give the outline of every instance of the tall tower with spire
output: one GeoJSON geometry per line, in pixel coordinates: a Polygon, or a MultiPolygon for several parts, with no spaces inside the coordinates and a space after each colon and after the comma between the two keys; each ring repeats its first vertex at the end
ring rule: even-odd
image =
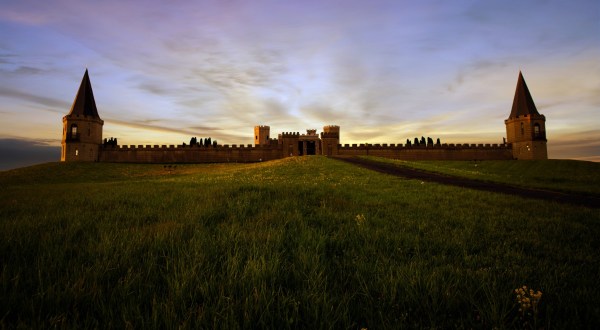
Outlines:
{"type": "Polygon", "coordinates": [[[547,145],[545,125],[545,116],[540,114],[537,110],[531,95],[521,72],[519,74],[511,112],[509,118],[505,120],[507,135],[507,143],[512,144],[513,156],[516,159],[523,159],[527,160],[538,159],[547,159],[547,145]]]}
{"type": "Polygon", "coordinates": [[[62,142],[61,161],[99,161],[99,149],[102,143],[102,131],[104,121],[99,117],[87,69],[86,70],[80,86],[69,113],[63,117],[63,125],[62,142]]]}

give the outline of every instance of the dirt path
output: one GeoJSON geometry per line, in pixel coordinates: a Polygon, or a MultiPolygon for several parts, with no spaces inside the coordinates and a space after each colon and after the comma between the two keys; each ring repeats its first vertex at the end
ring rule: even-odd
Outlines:
{"type": "Polygon", "coordinates": [[[555,191],[513,186],[500,183],[486,182],[460,177],[452,176],[405,167],[373,161],[367,159],[355,157],[336,157],[336,159],[382,173],[413,179],[432,182],[479,190],[495,192],[520,196],[528,198],[533,198],[584,206],[595,208],[600,208],[600,198],[559,192],[555,191]]]}

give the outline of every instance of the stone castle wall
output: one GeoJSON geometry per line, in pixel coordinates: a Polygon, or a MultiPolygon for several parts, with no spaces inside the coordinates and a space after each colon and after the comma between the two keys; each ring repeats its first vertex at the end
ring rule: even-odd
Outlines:
{"type": "Polygon", "coordinates": [[[280,146],[274,145],[263,146],[241,145],[223,145],[204,147],[196,146],[170,145],[168,146],[164,145],[160,146],[156,145],[136,146],[133,145],[129,146],[101,146],[99,161],[104,162],[122,162],[145,163],[206,163],[229,162],[257,162],[282,158],[282,151],[280,146]]]}
{"type": "MultiPolygon", "coordinates": [[[[176,145],[116,146],[102,146],[100,150],[99,161],[106,162],[161,163],[206,163],[229,162],[257,162],[277,159],[288,157],[290,153],[285,144],[256,146],[248,145],[224,145],[205,147],[176,145]]],[[[445,144],[427,147],[421,146],[405,146],[401,144],[367,144],[353,145],[345,144],[336,146],[334,155],[324,149],[323,154],[330,156],[373,156],[406,160],[504,160],[513,159],[512,149],[510,145],[486,144],[445,144]]],[[[298,154],[292,152],[293,156],[298,154]]]]}
{"type": "Polygon", "coordinates": [[[338,146],[338,155],[343,156],[373,156],[405,160],[508,160],[513,159],[512,149],[510,145],[496,144],[444,144],[436,146],[405,146],[401,144],[369,144],[351,145],[346,144],[343,146],[338,146]]]}

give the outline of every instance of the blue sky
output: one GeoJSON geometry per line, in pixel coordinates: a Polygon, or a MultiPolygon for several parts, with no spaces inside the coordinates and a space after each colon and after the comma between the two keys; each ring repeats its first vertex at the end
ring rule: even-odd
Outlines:
{"type": "Polygon", "coordinates": [[[600,1],[338,1],[226,0],[204,1],[96,1],[62,0],[51,1],[5,0],[0,5],[0,139],[39,145],[60,146],[62,116],[68,112],[86,67],[89,71],[100,115],[105,120],[104,137],[117,137],[121,144],[178,144],[193,136],[214,138],[221,143],[252,144],[254,124],[271,125],[272,135],[284,131],[302,131],[331,124],[341,125],[341,143],[403,143],[408,138],[428,136],[450,143],[500,143],[505,135],[504,119],[509,115],[519,70],[522,70],[539,111],[546,116],[549,157],[600,160],[600,1]]]}

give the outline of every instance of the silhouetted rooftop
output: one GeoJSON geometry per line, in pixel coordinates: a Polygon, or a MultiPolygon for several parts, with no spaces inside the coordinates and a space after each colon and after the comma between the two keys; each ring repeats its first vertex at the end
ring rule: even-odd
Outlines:
{"type": "Polygon", "coordinates": [[[68,115],[79,115],[90,116],[94,118],[100,119],[93,94],[92,88],[87,68],[78,91],[70,111],[68,115]]]}
{"type": "Polygon", "coordinates": [[[521,72],[519,72],[519,75],[514,98],[511,113],[509,118],[515,118],[519,116],[528,115],[540,115],[537,110],[531,95],[521,72]]]}

